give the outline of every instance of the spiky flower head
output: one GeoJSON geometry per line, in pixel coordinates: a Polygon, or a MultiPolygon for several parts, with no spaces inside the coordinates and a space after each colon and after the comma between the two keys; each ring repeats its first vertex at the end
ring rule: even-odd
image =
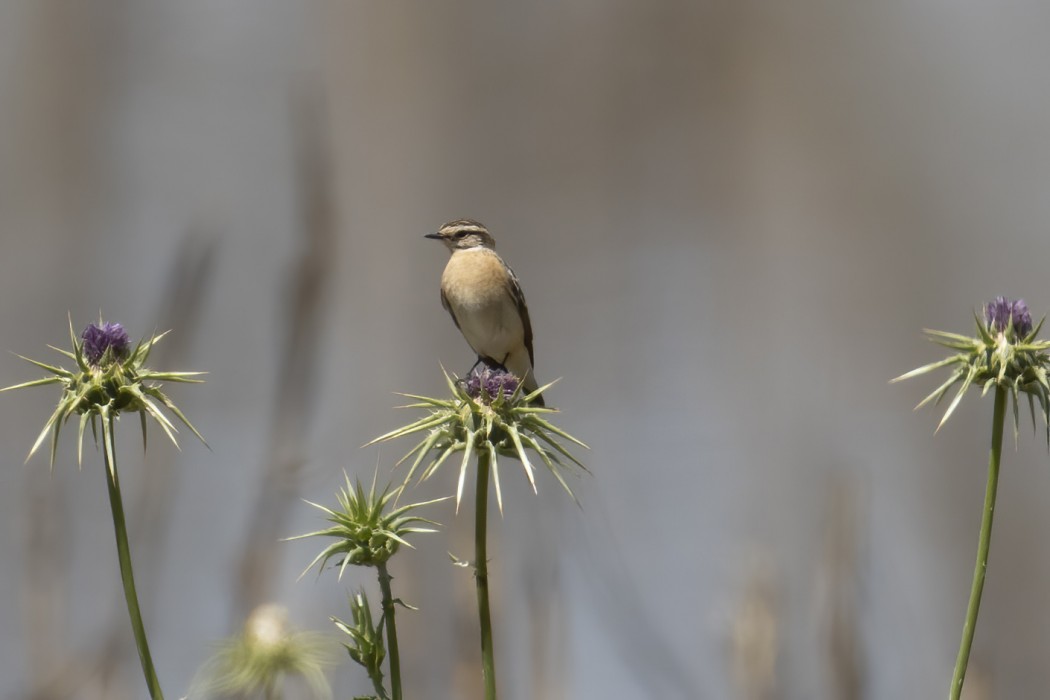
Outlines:
{"type": "Polygon", "coordinates": [[[385,434],[367,444],[373,444],[417,433],[424,433],[424,438],[402,458],[398,464],[414,457],[404,483],[411,480],[425,458],[431,459],[420,475],[420,481],[430,478],[451,455],[462,451],[456,495],[457,512],[462,497],[468,465],[472,454],[484,452],[489,456],[498,505],[501,513],[503,508],[498,456],[510,456],[519,459],[534,493],[537,491],[533,465],[526,452],[537,455],[570,496],[575,497],[563,474],[572,464],[586,472],[586,467],[566,449],[559,438],[587,449],[587,445],[556,426],[546,418],[557,409],[538,406],[530,403],[552,386],[553,382],[526,394],[519,379],[511,374],[486,368],[464,381],[455,379],[446,372],[444,376],[452,397],[443,399],[407,394],[402,394],[418,402],[404,407],[427,409],[427,415],[408,425],[385,434]]]}
{"type": "Polygon", "coordinates": [[[917,405],[916,409],[931,403],[938,404],[953,386],[960,384],[939,423],[938,429],[949,419],[969,387],[979,387],[983,396],[993,387],[1000,387],[1009,393],[1012,400],[1015,440],[1018,432],[1019,394],[1026,394],[1034,427],[1035,421],[1035,403],[1039,404],[1044,422],[1047,426],[1047,439],[1050,446],[1050,383],[1048,379],[1050,341],[1036,340],[1045,318],[1033,327],[1027,304],[1023,300],[999,297],[984,306],[982,315],[974,314],[978,336],[974,337],[927,329],[923,331],[931,341],[955,351],[946,358],[911,371],[892,380],[896,382],[930,372],[943,367],[952,368],[946,381],[917,405]]]}
{"type": "Polygon", "coordinates": [[[27,460],[35,453],[50,432],[51,436],[50,462],[54,464],[60,430],[73,415],[80,415],[78,437],[78,464],[82,462],[83,439],[87,423],[91,424],[93,434],[97,437],[96,418],[100,418],[104,433],[110,430],[111,422],[123,413],[139,413],[143,440],[145,445],[147,417],[153,418],[177,447],[175,424],[159,409],[162,404],[203,442],[203,438],[181,411],[161,389],[162,382],[199,383],[202,372],[158,372],[147,368],[145,364],[153,347],[167,332],[145,338],[131,349],[128,335],[121,324],[104,322],[88,325],[80,337],[76,337],[70,317],[69,328],[71,351],[48,346],[76,363],[73,371],[18,355],[24,360],[49,372],[52,376],[8,387],[0,391],[52,384],[61,385],[62,393],[57,406],[30,450],[27,460]]]}
{"type": "Polygon", "coordinates": [[[220,643],[215,652],[198,674],[191,697],[250,697],[260,694],[270,697],[280,697],[282,688],[287,680],[299,677],[310,690],[312,697],[327,699],[332,695],[323,671],[334,662],[323,635],[310,632],[297,632],[291,629],[288,620],[288,611],[280,605],[264,604],[253,610],[245,623],[242,633],[220,643]]]}
{"type": "Polygon", "coordinates": [[[346,485],[337,492],[338,508],[333,509],[308,501],[306,502],[326,513],[326,518],[333,526],[329,528],[289,538],[293,540],[309,537],[330,537],[336,540],[318,554],[302,574],[319,564],[321,571],[332,557],[342,557],[338,563],[340,580],[348,564],[377,567],[383,564],[403,545],[412,547],[405,537],[413,533],[435,532],[432,528],[417,527],[417,523],[437,525],[435,522],[409,513],[417,508],[444,500],[444,498],[387,509],[400,494],[404,485],[392,489],[389,485],[381,492],[377,494],[375,478],[369,491],[365,491],[359,479],[353,485],[344,471],[346,485]]]}

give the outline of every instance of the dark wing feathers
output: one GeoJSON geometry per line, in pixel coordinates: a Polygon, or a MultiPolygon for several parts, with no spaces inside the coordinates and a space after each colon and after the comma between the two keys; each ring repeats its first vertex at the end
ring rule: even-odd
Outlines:
{"type": "Polygon", "coordinates": [[[461,331],[459,322],[454,313],[443,288],[440,292],[441,301],[443,308],[448,312],[457,328],[461,331]]]}
{"type": "Polygon", "coordinates": [[[508,279],[508,289],[520,315],[524,332],[524,343],[529,355],[531,365],[535,368],[533,345],[533,333],[527,305],[518,278],[511,268],[507,265],[508,279]]]}

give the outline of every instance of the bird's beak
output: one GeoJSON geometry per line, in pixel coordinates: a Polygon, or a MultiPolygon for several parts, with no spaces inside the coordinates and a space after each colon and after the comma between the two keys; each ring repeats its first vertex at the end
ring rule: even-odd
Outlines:
{"type": "Polygon", "coordinates": [[[424,238],[439,240],[443,240],[443,236],[439,233],[429,233],[424,235],[424,238]]]}

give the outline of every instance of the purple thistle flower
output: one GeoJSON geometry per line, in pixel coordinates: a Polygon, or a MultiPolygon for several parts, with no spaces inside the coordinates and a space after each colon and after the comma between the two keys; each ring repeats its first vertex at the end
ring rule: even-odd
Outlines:
{"type": "Polygon", "coordinates": [[[473,398],[488,402],[497,399],[502,391],[503,399],[509,399],[517,389],[520,381],[516,376],[506,370],[486,368],[472,372],[466,383],[466,392],[473,398]]]}
{"type": "Polygon", "coordinates": [[[97,367],[108,349],[114,361],[121,361],[128,356],[129,348],[129,336],[120,323],[113,323],[107,322],[102,325],[92,323],[87,326],[81,336],[83,343],[83,352],[88,364],[97,367]]]}
{"type": "Polygon", "coordinates": [[[990,332],[1006,332],[1012,320],[1013,329],[1016,336],[1024,339],[1031,331],[1033,326],[1031,316],[1026,303],[1022,299],[1012,300],[999,295],[993,302],[985,305],[984,313],[986,322],[990,332]]]}

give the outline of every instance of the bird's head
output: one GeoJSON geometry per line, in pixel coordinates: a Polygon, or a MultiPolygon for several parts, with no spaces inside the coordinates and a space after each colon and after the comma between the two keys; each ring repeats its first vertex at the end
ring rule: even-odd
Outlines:
{"type": "Polygon", "coordinates": [[[450,222],[445,224],[435,233],[426,234],[424,237],[442,241],[451,252],[474,248],[494,249],[494,240],[482,224],[474,220],[464,219],[450,222]]]}

